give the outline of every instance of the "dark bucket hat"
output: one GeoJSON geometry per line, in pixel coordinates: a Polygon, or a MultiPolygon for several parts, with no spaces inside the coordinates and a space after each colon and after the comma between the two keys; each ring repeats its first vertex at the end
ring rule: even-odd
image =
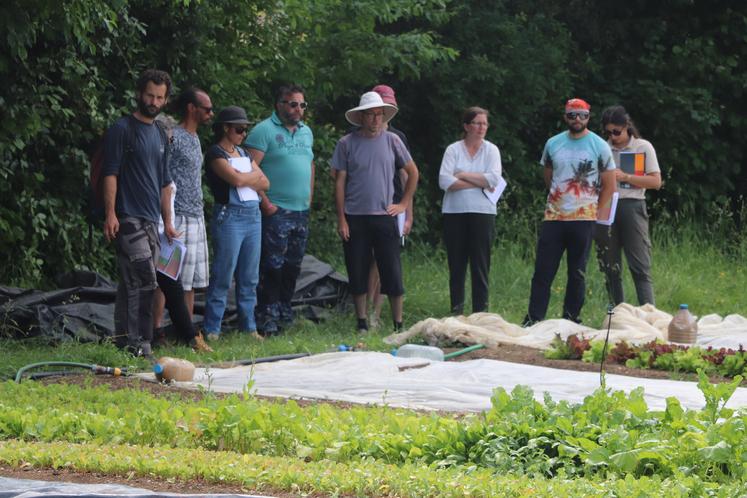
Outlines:
{"type": "Polygon", "coordinates": [[[214,123],[239,124],[249,124],[245,110],[243,108],[236,106],[228,106],[220,111],[214,123]]]}

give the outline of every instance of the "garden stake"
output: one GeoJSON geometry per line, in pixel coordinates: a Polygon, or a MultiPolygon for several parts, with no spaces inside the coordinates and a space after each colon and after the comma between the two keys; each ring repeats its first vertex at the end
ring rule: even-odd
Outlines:
{"type": "Polygon", "coordinates": [[[604,389],[606,386],[604,375],[604,365],[606,358],[606,353],[608,345],[612,317],[614,313],[613,305],[609,302],[607,310],[608,320],[608,325],[605,339],[603,347],[602,356],[600,364],[600,386],[604,389]]]}

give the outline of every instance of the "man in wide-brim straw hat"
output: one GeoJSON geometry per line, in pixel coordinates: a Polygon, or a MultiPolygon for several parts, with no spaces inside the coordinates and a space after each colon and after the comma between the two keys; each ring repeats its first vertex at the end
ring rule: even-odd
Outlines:
{"type": "Polygon", "coordinates": [[[398,136],[386,130],[385,125],[397,112],[397,107],[384,102],[377,92],[367,92],[361,96],[359,105],[345,112],[346,119],[359,129],[343,137],[337,144],[331,163],[336,172],[335,195],[338,223],[338,233],[342,240],[351,293],[354,299],[358,331],[368,331],[366,294],[368,275],[372,254],[377,263],[381,278],[381,292],[389,297],[395,331],[402,329],[404,288],[402,282],[397,215],[405,211],[417,188],[418,170],[407,149],[398,136]],[[393,178],[402,168],[408,176],[403,195],[398,203],[393,202],[393,178]]]}

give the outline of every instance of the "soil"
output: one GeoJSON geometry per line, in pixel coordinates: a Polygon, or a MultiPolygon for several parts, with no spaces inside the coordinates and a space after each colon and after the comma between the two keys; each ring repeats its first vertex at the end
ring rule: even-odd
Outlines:
{"type": "MultiPolygon", "coordinates": [[[[28,467],[16,468],[0,464],[0,476],[22,479],[27,479],[95,484],[115,483],[162,492],[202,494],[207,493],[217,493],[251,494],[262,496],[290,497],[295,495],[286,492],[265,490],[261,492],[235,485],[208,482],[201,480],[177,481],[173,482],[145,477],[102,474],[51,469],[41,469],[28,467]]],[[[465,361],[475,359],[490,359],[562,369],[599,372],[599,365],[583,362],[579,360],[555,360],[545,358],[540,350],[514,345],[503,345],[494,350],[483,349],[474,351],[456,357],[451,361],[465,361]]],[[[100,385],[108,385],[112,389],[134,388],[148,391],[157,396],[177,396],[187,400],[199,400],[202,396],[202,392],[181,390],[167,385],[145,382],[132,377],[91,376],[87,374],[41,379],[45,383],[66,383],[100,385]]],[[[606,373],[646,378],[656,378],[665,379],[672,378],[672,372],[643,369],[633,369],[617,364],[605,364],[606,373]]],[[[332,402],[336,407],[350,407],[350,403],[332,402]]],[[[312,400],[298,400],[299,405],[321,402],[312,400]]],[[[679,378],[695,379],[695,376],[679,378]]]]}

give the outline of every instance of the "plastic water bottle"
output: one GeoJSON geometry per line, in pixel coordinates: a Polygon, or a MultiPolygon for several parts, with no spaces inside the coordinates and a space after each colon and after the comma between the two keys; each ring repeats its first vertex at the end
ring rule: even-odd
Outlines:
{"type": "Polygon", "coordinates": [[[177,381],[184,382],[193,381],[195,370],[194,364],[187,360],[169,357],[161,357],[156,363],[153,368],[156,379],[160,382],[168,382],[177,381]]]}
{"type": "Polygon", "coordinates": [[[431,346],[415,344],[405,344],[397,349],[396,356],[404,358],[420,358],[429,359],[435,361],[444,361],[444,352],[439,348],[431,346]]]}
{"type": "Polygon", "coordinates": [[[687,343],[691,344],[696,342],[697,334],[697,323],[695,318],[690,312],[687,304],[680,304],[679,309],[672,319],[668,327],[668,338],[670,342],[687,343]]]}

